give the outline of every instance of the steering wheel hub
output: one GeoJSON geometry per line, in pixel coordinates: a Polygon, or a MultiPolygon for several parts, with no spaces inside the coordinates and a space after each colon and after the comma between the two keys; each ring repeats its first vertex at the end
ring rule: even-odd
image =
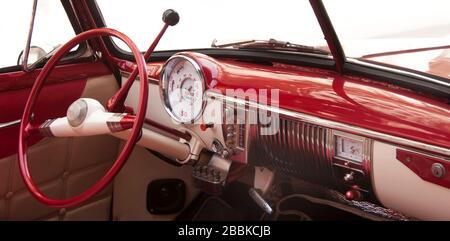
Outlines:
{"type": "Polygon", "coordinates": [[[67,112],[66,116],[69,123],[72,127],[76,127],[82,124],[86,117],[88,112],[88,106],[87,102],[83,99],[78,99],[78,100],[72,103],[68,109],[67,112]]]}

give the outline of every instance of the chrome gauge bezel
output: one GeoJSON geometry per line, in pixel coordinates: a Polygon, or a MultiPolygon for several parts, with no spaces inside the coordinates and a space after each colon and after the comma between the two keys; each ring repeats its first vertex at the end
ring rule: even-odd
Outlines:
{"type": "Polygon", "coordinates": [[[333,157],[341,160],[350,162],[361,165],[364,161],[370,161],[371,159],[371,143],[370,139],[360,136],[344,132],[333,130],[332,133],[332,149],[333,157]],[[357,142],[361,143],[362,147],[362,151],[361,155],[362,159],[361,161],[355,160],[351,158],[340,156],[338,155],[336,147],[336,142],[338,137],[339,137],[351,140],[357,142]]]}
{"type": "Polygon", "coordinates": [[[333,165],[339,166],[344,168],[351,169],[355,171],[361,172],[366,175],[370,175],[371,171],[371,166],[373,153],[373,140],[369,138],[341,131],[334,130],[330,130],[328,140],[329,138],[329,149],[331,153],[333,165]],[[336,142],[337,136],[338,136],[356,141],[362,142],[363,146],[362,154],[363,158],[361,162],[357,161],[347,158],[336,155],[336,142]]]}
{"type": "Polygon", "coordinates": [[[206,105],[205,90],[205,80],[203,72],[201,69],[199,64],[193,59],[187,56],[183,55],[175,55],[170,57],[163,66],[161,71],[159,84],[161,101],[162,101],[164,108],[169,115],[175,122],[183,124],[192,124],[196,122],[202,115],[204,111],[206,105]],[[172,108],[170,104],[168,93],[169,76],[171,75],[174,66],[178,63],[184,60],[191,64],[194,68],[201,82],[201,88],[202,93],[201,97],[202,99],[202,103],[201,110],[192,119],[188,121],[184,121],[180,119],[177,115],[173,113],[172,108]]]}

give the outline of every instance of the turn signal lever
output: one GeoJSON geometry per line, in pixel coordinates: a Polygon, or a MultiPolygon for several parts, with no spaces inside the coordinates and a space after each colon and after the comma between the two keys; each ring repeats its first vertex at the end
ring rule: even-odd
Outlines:
{"type": "MultiPolygon", "coordinates": [[[[107,111],[112,112],[122,113],[126,111],[124,104],[126,98],[129,90],[138,74],[138,70],[135,66],[130,76],[117,93],[109,99],[107,105],[107,111]]],[[[151,55],[162,37],[169,26],[175,26],[179,21],[179,15],[175,10],[169,9],[163,13],[162,19],[165,24],[153,42],[147,50],[144,55],[144,60],[147,60],[151,55]]]]}

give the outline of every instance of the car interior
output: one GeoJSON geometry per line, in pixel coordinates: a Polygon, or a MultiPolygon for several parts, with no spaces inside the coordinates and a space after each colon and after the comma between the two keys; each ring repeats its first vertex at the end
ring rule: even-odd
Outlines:
{"type": "MultiPolygon", "coordinates": [[[[172,37],[180,29],[186,40],[196,42],[195,36],[182,28],[186,8],[168,8],[149,20],[158,32],[144,30],[144,22],[130,21],[134,27],[125,34],[119,26],[126,24],[125,11],[116,6],[124,15],[112,15],[112,2],[99,0],[66,0],[56,1],[34,0],[22,5],[24,38],[20,42],[22,53],[11,50],[11,56],[18,56],[12,65],[0,63],[0,220],[36,220],[59,221],[97,220],[112,221],[286,221],[371,220],[375,221],[450,220],[450,58],[449,45],[439,45],[403,52],[402,48],[357,58],[351,58],[333,26],[333,14],[322,0],[303,1],[317,29],[321,45],[296,44],[276,39],[260,40],[212,41],[211,46],[170,49],[171,45],[185,40],[172,37]],[[412,59],[426,62],[427,72],[412,68],[412,59]],[[59,32],[64,37],[48,40],[49,46],[34,44],[59,32]],[[64,24],[64,28],[50,30],[52,24],[64,24]],[[431,60],[421,57],[422,53],[433,53],[431,60]],[[404,58],[403,65],[393,62],[396,57],[404,58]],[[44,21],[46,11],[56,15],[44,21]],[[142,36],[135,43],[134,32],[142,36]]],[[[284,28],[301,28],[301,23],[289,23],[284,28]]],[[[209,31],[205,24],[196,26],[205,34],[209,31]]]]}

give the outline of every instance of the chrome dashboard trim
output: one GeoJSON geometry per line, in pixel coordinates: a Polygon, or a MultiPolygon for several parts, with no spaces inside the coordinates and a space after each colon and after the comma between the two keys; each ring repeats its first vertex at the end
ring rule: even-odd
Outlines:
{"type": "Polygon", "coordinates": [[[234,102],[240,105],[244,105],[248,107],[260,109],[297,119],[297,120],[324,127],[336,130],[343,131],[377,140],[399,145],[405,147],[417,149],[447,156],[450,156],[450,149],[403,138],[367,129],[321,118],[302,113],[276,107],[269,106],[233,97],[223,95],[223,94],[211,91],[206,91],[205,94],[208,98],[212,98],[231,103],[234,102]]]}
{"type": "Polygon", "coordinates": [[[21,123],[21,119],[16,119],[18,120],[15,120],[3,123],[0,123],[0,129],[2,129],[17,125],[19,125],[21,123]]]}
{"type": "Polygon", "coordinates": [[[371,163],[373,159],[373,139],[369,138],[336,130],[331,130],[329,136],[328,141],[330,145],[330,151],[333,156],[333,164],[341,167],[351,169],[355,171],[362,172],[365,176],[370,176],[371,172],[371,163]],[[362,142],[363,146],[363,158],[361,162],[357,162],[346,158],[340,157],[336,155],[336,136],[344,137],[362,142]]]}

